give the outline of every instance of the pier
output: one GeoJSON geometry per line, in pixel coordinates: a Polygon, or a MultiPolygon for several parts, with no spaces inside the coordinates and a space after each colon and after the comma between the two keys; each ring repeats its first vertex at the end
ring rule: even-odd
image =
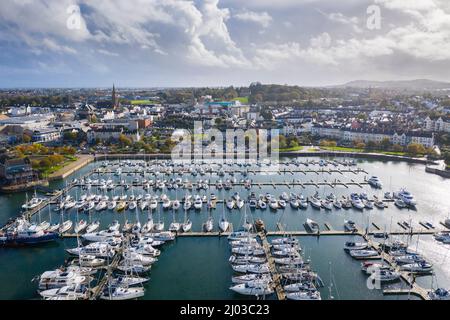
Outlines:
{"type": "Polygon", "coordinates": [[[282,285],[281,284],[281,276],[278,272],[276,267],[275,262],[270,251],[270,245],[268,241],[264,232],[259,232],[258,235],[262,243],[263,248],[265,252],[269,267],[272,276],[273,284],[276,293],[278,298],[278,300],[286,300],[286,296],[282,285]]]}

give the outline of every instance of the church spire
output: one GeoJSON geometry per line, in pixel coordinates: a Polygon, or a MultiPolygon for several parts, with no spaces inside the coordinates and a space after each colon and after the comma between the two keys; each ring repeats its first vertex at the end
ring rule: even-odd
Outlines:
{"type": "Polygon", "coordinates": [[[112,109],[117,109],[118,105],[117,97],[116,92],[115,85],[113,82],[112,97],[112,109]]]}

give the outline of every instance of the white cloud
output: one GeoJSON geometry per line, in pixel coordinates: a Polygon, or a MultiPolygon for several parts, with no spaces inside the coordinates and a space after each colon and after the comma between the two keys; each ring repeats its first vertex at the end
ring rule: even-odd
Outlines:
{"type": "Polygon", "coordinates": [[[234,17],[235,18],[239,20],[251,22],[259,24],[263,27],[266,28],[269,26],[273,19],[272,18],[267,12],[257,12],[246,10],[243,11],[235,14],[234,17]]]}

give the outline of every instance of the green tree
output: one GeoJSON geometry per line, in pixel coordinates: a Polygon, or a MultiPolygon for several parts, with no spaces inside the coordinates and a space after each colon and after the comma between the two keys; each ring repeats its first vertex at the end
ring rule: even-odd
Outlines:
{"type": "Polygon", "coordinates": [[[426,150],[424,146],[420,144],[416,143],[412,143],[407,146],[407,152],[411,155],[422,155],[426,153],[426,150]]]}
{"type": "Polygon", "coordinates": [[[23,134],[22,139],[24,143],[30,143],[32,139],[29,135],[25,134],[23,134]]]}

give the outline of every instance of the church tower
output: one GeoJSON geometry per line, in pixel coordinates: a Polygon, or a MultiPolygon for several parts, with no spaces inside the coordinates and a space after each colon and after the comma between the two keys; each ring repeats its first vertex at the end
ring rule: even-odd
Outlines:
{"type": "Polygon", "coordinates": [[[114,110],[118,109],[119,105],[117,97],[116,88],[115,90],[115,86],[113,83],[112,96],[112,109],[114,110]]]}

